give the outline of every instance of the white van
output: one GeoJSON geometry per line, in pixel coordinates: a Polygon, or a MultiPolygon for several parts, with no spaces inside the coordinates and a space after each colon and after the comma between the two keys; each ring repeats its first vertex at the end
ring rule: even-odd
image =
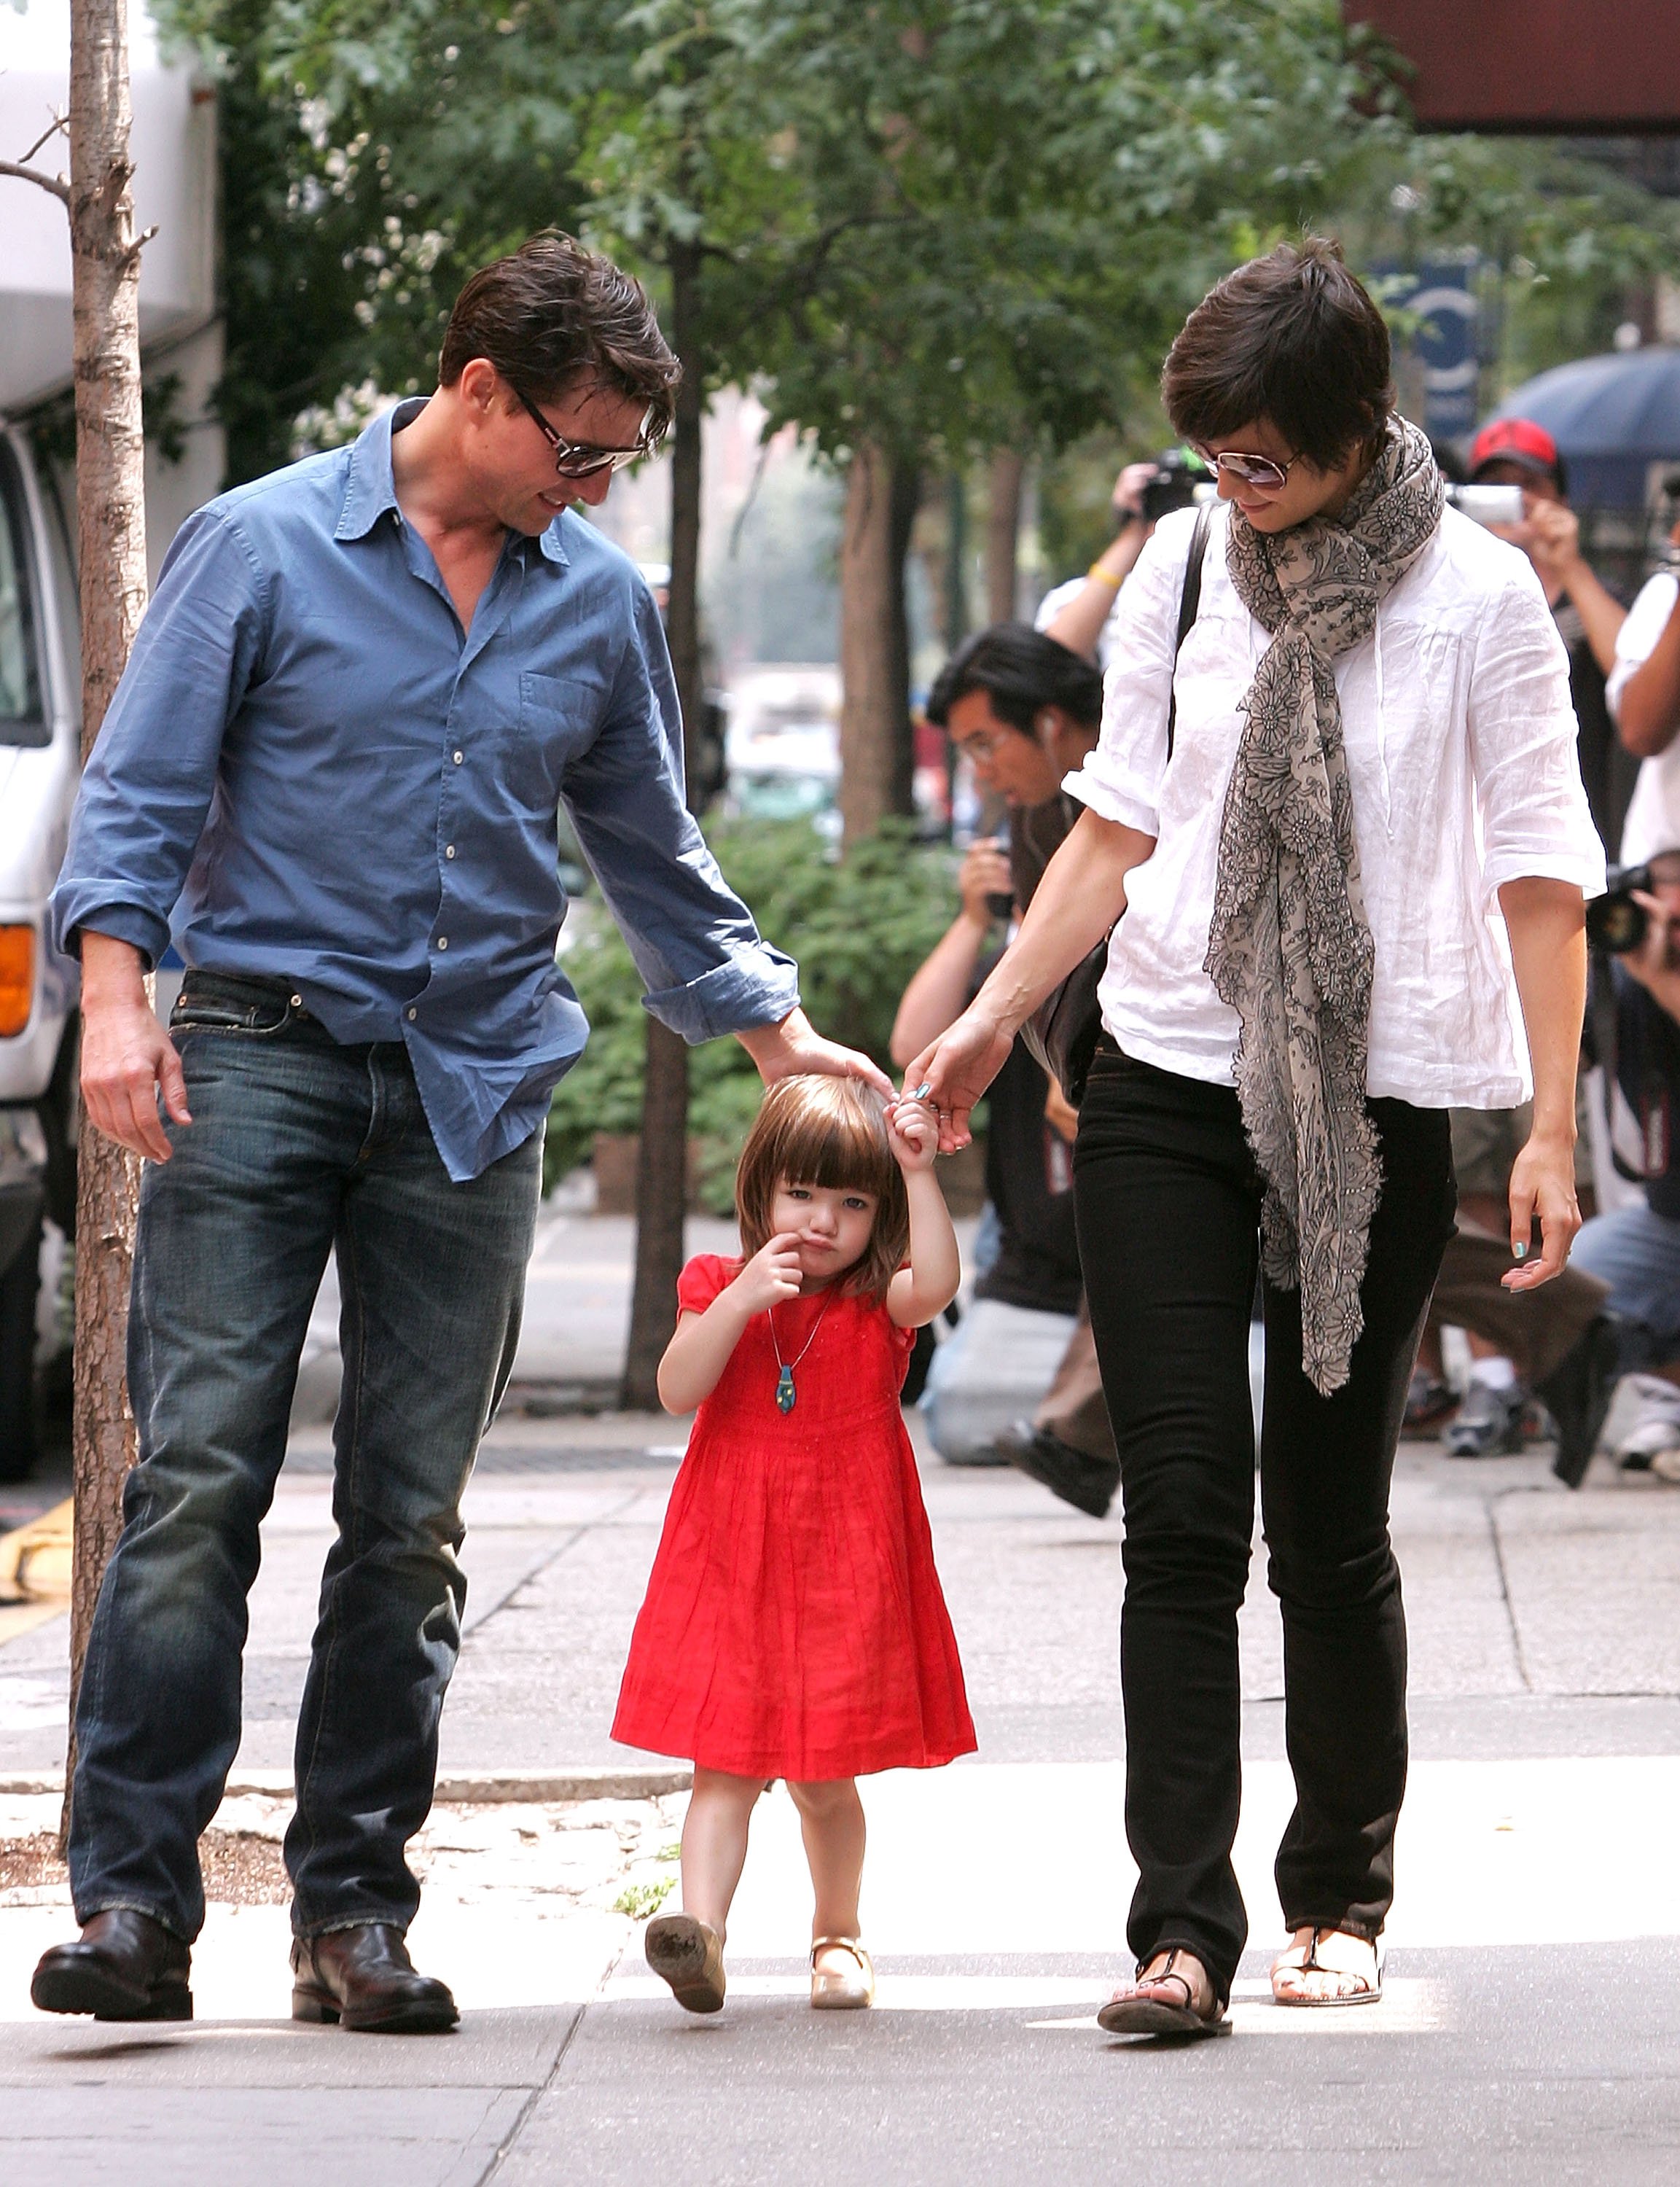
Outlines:
{"type": "MultiPolygon", "coordinates": [[[[10,428],[0,433],[0,1481],[23,1478],[34,1458],[33,1389],[39,1318],[50,1319],[56,1301],[38,1318],[44,1225],[49,1219],[62,1239],[73,1234],[76,967],[53,950],[47,928],[47,902],[61,862],[79,772],[79,653],[69,533],[51,473],[37,469],[26,434],[10,428]]],[[[56,1254],[48,1254],[48,1275],[56,1274],[56,1254]]]]}
{"type": "MultiPolygon", "coordinates": [[[[63,205],[26,181],[0,177],[6,245],[0,267],[0,1482],[23,1478],[33,1460],[35,1369],[64,1334],[56,1292],[74,1213],[76,967],[51,950],[45,908],[61,861],[78,776],[80,668],[71,480],[37,449],[30,421],[70,386],[72,266],[63,205]]],[[[153,581],[178,524],[222,485],[224,441],[210,406],[223,354],[215,287],[216,112],[211,89],[187,63],[165,59],[143,0],[130,14],[137,226],[157,230],[141,256],[140,329],[146,371],[173,375],[186,454],[173,464],[147,447],[148,560],[153,581]]],[[[30,145],[68,100],[69,0],[32,0],[22,13],[0,4],[0,150],[30,145]]],[[[68,164],[67,145],[49,138],[35,163],[52,173],[68,164]]]]}

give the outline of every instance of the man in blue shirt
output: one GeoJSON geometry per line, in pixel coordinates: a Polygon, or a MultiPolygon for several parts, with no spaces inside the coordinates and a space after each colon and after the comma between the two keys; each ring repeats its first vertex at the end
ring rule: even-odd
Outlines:
{"type": "Polygon", "coordinates": [[[87,772],[53,908],[57,937],[83,960],[82,1092],[98,1128],[144,1155],[128,1366],[141,1452],[93,1627],[79,1703],[70,1866],[81,1937],[42,1959],[32,1994],[43,2009],[126,2019],[188,2016],[188,1949],[204,1919],[197,1848],[239,1746],[245,1614],[310,1309],[329,1252],[339,1259],[345,1372],[336,1429],[335,1520],[296,1744],[297,1811],[285,1844],[294,1887],[294,2014],[367,2029],[428,2032],[456,2023],[449,1990],[412,1968],[402,1937],[419,1898],[403,1849],[430,1805],[441,1700],[459,1648],[461,1491],[513,1362],[540,1182],[542,1128],[553,1086],[582,1049],[587,1026],[554,956],[565,901],[557,873],[556,810],[562,802],[664,1022],[691,1041],[734,1032],[768,1080],[800,1070],[883,1077],[866,1059],[818,1039],[799,1009],[795,970],[725,885],[683,801],[680,716],[656,607],[633,566],[576,514],[667,429],[677,369],[640,288],[609,262],[552,233],[477,274],[457,301],[432,397],[401,403],[355,442],[220,497],[182,529],[87,772]],[[172,935],[189,970],[167,1036],[149,1007],[142,980],[172,935]]]}

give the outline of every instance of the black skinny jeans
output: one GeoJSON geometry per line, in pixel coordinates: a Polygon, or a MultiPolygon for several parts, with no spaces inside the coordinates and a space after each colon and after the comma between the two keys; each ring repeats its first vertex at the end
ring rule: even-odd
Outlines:
{"type": "MultiPolygon", "coordinates": [[[[1174,1945],[1194,1953],[1227,1996],[1247,1937],[1246,1916],[1230,1858],[1240,1802],[1238,1611],[1248,1581],[1254,1509],[1255,1444],[1247,1358],[1261,1189],[1233,1093],[1127,1059],[1104,1039],[1082,1108],[1075,1164],[1078,1232],[1093,1330],[1121,1470],[1125,1521],[1121,1669],[1127,1747],[1127,1830],[1140,1872],[1127,1937],[1139,1961],[1174,1945]]],[[[1419,1338],[1455,1208],[1447,1113],[1374,1099],[1385,1180],[1361,1296],[1366,1320],[1346,1385],[1325,1399],[1302,1375],[1298,1295],[1264,1286],[1267,1366],[1259,1464],[1269,1577],[1284,1618],[1287,1749],[1298,1796],[1275,1867],[1287,1926],[1324,1926],[1374,1939],[1392,1902],[1392,1840],[1407,1775],[1406,1645],[1400,1579],[1388,1532],[1389,1482],[1419,1338]]]]}

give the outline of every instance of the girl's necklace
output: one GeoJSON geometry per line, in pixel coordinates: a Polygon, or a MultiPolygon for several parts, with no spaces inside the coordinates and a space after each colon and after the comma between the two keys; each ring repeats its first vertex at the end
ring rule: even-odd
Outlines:
{"type": "Polygon", "coordinates": [[[794,1409],[796,1400],[794,1370],[809,1351],[834,1295],[831,1290],[824,1301],[804,1345],[791,1362],[782,1359],[774,1325],[773,1307],[767,1309],[773,1345],[779,1371],[775,1393],[775,1403],[778,1410],[785,1416],[794,1409]]]}

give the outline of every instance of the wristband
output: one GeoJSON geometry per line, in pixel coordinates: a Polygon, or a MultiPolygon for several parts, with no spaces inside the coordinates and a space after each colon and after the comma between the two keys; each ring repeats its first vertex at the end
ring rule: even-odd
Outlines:
{"type": "Polygon", "coordinates": [[[1098,560],[1092,565],[1087,573],[1087,580],[1098,580],[1110,586],[1117,591],[1124,582],[1123,577],[1115,575],[1102,566],[1098,560]]]}

